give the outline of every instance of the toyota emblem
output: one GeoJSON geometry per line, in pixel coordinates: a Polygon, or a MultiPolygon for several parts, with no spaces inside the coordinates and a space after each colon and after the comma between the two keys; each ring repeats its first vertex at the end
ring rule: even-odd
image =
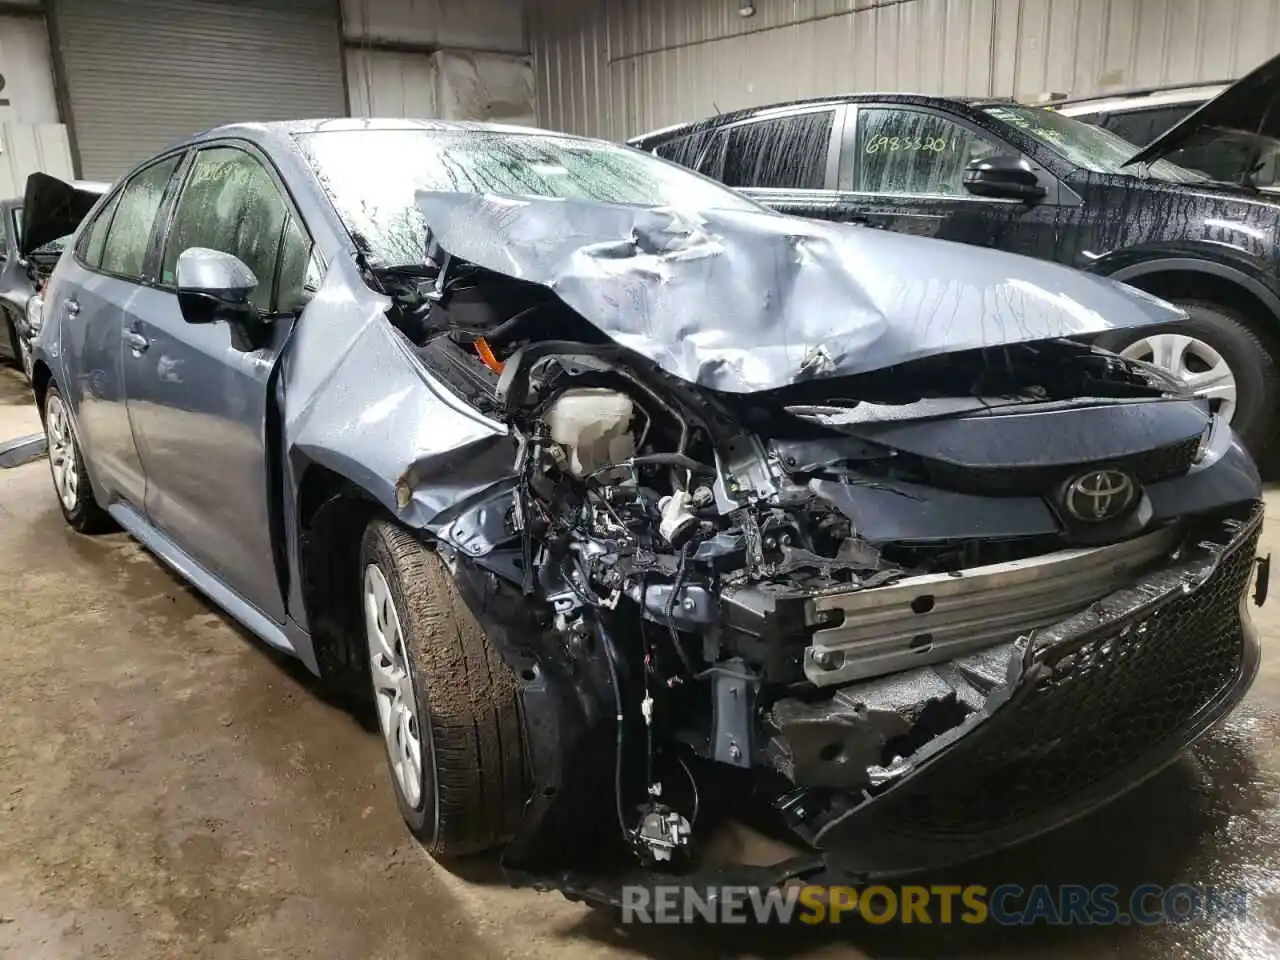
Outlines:
{"type": "Polygon", "coordinates": [[[1124,514],[1134,502],[1136,494],[1135,482],[1126,474],[1117,470],[1095,470],[1082,475],[1067,484],[1064,504],[1067,512],[1080,521],[1096,523],[1114,519],[1124,514]]]}

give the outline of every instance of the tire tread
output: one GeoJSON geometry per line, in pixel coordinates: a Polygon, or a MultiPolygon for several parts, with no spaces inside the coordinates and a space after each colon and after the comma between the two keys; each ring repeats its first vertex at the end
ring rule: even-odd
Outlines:
{"type": "Polygon", "coordinates": [[[435,760],[439,829],[429,815],[418,834],[433,856],[444,858],[467,855],[491,848],[511,838],[524,802],[524,764],[518,681],[491,645],[439,556],[404,528],[380,518],[371,523],[366,537],[374,540],[372,554],[390,565],[385,570],[393,592],[404,605],[406,648],[424,690],[435,760]]]}

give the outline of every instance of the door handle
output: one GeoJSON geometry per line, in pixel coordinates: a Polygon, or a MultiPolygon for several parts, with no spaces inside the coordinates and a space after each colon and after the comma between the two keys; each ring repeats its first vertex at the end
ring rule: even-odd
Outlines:
{"type": "Polygon", "coordinates": [[[134,355],[140,355],[148,349],[150,344],[147,338],[141,334],[134,331],[127,331],[125,334],[125,339],[134,355]]]}
{"type": "Polygon", "coordinates": [[[74,317],[79,314],[81,308],[79,302],[75,298],[71,298],[66,301],[65,306],[66,313],[68,317],[74,317]]]}

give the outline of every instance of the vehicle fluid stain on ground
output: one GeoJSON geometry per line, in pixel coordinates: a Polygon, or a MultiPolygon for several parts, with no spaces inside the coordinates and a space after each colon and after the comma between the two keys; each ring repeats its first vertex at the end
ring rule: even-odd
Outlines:
{"type": "MultiPolygon", "coordinates": [[[[839,929],[625,928],[559,896],[507,889],[490,859],[453,874],[432,863],[402,827],[387,780],[380,740],[362,719],[322,698],[304,670],[245,635],[122,534],[81,538],[62,524],[43,461],[0,473],[0,578],[6,594],[0,637],[0,956],[40,958],[98,957],[543,957],[874,957],[926,955],[1028,957],[1256,957],[1280,952],[1280,676],[1270,653],[1280,641],[1280,600],[1255,615],[1265,638],[1263,670],[1245,706],[1183,762],[1097,815],[1026,846],[936,878],[932,882],[1117,884],[1123,893],[1142,883],[1245,886],[1252,896],[1245,920],[1156,927],[997,929],[846,925],[839,929]]],[[[1280,547],[1279,519],[1268,525],[1263,551],[1280,547]]]]}

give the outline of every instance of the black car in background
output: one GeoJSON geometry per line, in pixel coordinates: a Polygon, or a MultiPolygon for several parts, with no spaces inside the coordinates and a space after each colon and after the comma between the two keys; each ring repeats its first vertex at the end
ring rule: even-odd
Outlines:
{"type": "Polygon", "coordinates": [[[36,232],[34,249],[23,244],[24,207],[31,207],[30,201],[24,198],[0,200],[0,356],[18,362],[30,380],[31,374],[30,344],[41,320],[39,291],[61,256],[66,237],[55,235],[59,228],[48,230],[64,209],[87,210],[108,188],[108,184],[86,181],[63,183],[38,172],[30,178],[43,192],[40,196],[40,209],[33,209],[28,220],[36,232]]]}
{"type": "MultiPolygon", "coordinates": [[[[1230,84],[1218,83],[1151,88],[1056,102],[1051,106],[1054,110],[1112,131],[1133,144],[1145,146],[1223,92],[1230,84]]],[[[1251,168],[1250,181],[1258,188],[1280,192],[1280,138],[1270,137],[1260,139],[1255,131],[1219,130],[1213,141],[1196,144],[1171,152],[1166,158],[1180,166],[1203,173],[1214,179],[1233,180],[1241,170],[1251,168]]]]}
{"type": "Polygon", "coordinates": [[[1216,404],[1259,460],[1273,443],[1280,396],[1280,198],[1253,185],[1249,169],[1238,170],[1228,183],[1162,159],[1225,134],[1254,137],[1260,153],[1280,131],[1280,61],[1279,57],[1252,72],[1142,150],[1113,133],[1054,111],[1012,102],[905,95],[866,94],[796,102],[727,114],[633,138],[630,144],[720,180],[779,211],[1008,250],[1060,262],[1111,277],[1182,306],[1188,318],[1157,330],[1128,331],[1102,337],[1098,345],[1167,368],[1216,404]]]}

